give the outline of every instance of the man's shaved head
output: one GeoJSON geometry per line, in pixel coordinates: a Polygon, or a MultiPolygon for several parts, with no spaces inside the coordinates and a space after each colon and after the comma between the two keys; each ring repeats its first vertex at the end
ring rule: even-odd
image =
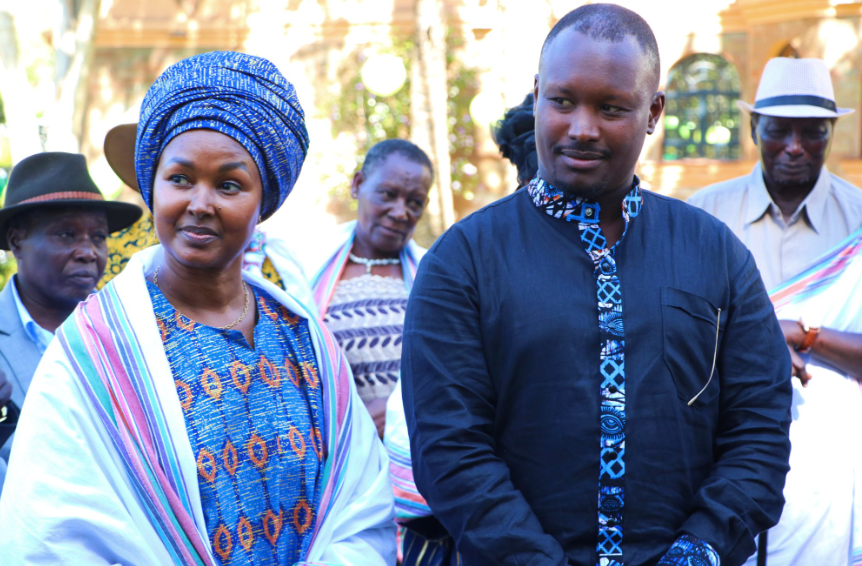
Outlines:
{"type": "Polygon", "coordinates": [[[642,49],[653,71],[654,79],[654,87],[657,91],[660,80],[660,62],[657,41],[648,23],[638,14],[628,9],[614,4],[601,3],[582,6],[570,12],[557,22],[545,39],[542,50],[542,60],[548,47],[561,32],[568,29],[584,34],[597,41],[620,42],[629,36],[633,37],[642,49]]]}

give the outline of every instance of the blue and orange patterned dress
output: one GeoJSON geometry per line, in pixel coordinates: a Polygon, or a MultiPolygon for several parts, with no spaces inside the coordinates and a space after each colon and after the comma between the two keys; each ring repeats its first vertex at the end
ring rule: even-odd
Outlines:
{"type": "Polygon", "coordinates": [[[254,288],[258,314],[253,349],[239,330],[222,330],[192,321],[173,308],[153,282],[147,284],[186,421],[190,443],[197,460],[199,489],[208,537],[217,561],[223,565],[291,565],[304,556],[310,544],[321,481],[324,439],[322,394],[317,364],[306,320],[294,315],[264,291],[254,288]]]}

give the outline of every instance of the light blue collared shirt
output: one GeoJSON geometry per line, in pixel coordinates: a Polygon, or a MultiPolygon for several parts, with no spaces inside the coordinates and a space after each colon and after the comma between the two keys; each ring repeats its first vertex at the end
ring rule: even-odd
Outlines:
{"type": "Polygon", "coordinates": [[[17,276],[15,275],[10,283],[12,287],[12,292],[21,321],[27,335],[36,346],[40,353],[43,355],[54,335],[54,333],[43,328],[32,318],[29,312],[22,302],[17,290],[17,276]]]}

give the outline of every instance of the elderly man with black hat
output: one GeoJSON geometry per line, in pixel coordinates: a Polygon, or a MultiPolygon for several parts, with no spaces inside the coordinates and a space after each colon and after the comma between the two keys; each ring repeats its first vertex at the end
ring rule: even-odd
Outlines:
{"type": "Polygon", "coordinates": [[[4,469],[13,443],[9,440],[35,370],[56,329],[93,290],[104,271],[107,253],[106,240],[109,234],[133,223],[141,216],[141,208],[131,204],[107,201],[89,175],[83,155],[57,152],[36,154],[21,161],[12,171],[6,191],[5,207],[0,212],[0,248],[12,251],[17,261],[18,272],[0,293],[0,434],[0,464],[4,469]]]}
{"type": "MultiPolygon", "coordinates": [[[[844,240],[862,227],[862,191],[828,171],[824,164],[833,139],[836,120],[854,111],[837,107],[828,68],[822,60],[775,58],[766,63],[753,106],[739,100],[738,106],[751,114],[752,139],[759,149],[760,160],[750,175],[709,186],[693,195],[688,202],[703,209],[725,222],[751,251],[767,288],[774,300],[799,281],[801,273],[838,245],[846,257],[854,254],[844,240]]],[[[794,375],[800,379],[794,386],[791,466],[784,492],[787,501],[779,524],[769,532],[768,540],[761,538],[758,563],[772,566],[802,564],[854,564],[852,554],[862,561],[862,495],[854,495],[862,481],[862,450],[842,431],[858,429],[862,400],[857,380],[862,380],[862,333],[850,321],[862,319],[862,312],[836,317],[829,313],[853,308],[848,304],[818,305],[794,310],[794,320],[780,320],[791,355],[794,375]]],[[[843,301],[838,294],[831,293],[831,301],[843,301]]]]}

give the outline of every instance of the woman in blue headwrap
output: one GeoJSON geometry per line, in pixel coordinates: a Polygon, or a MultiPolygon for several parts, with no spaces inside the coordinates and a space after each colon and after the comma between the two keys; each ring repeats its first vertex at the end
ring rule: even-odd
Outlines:
{"type": "Polygon", "coordinates": [[[269,61],[243,54],[219,52],[196,56],[173,65],[155,82],[143,102],[136,143],[136,174],[144,200],[151,209],[160,244],[136,254],[119,276],[81,305],[59,330],[36,373],[21,418],[0,509],[0,554],[5,565],[56,563],[95,564],[225,564],[286,565],[314,562],[337,564],[394,564],[395,547],[392,494],[385,455],[369,415],[362,408],[348,366],[331,336],[298,301],[264,279],[242,272],[242,257],[258,222],[278,210],[296,181],[309,144],[302,111],[293,88],[269,61]]]}

